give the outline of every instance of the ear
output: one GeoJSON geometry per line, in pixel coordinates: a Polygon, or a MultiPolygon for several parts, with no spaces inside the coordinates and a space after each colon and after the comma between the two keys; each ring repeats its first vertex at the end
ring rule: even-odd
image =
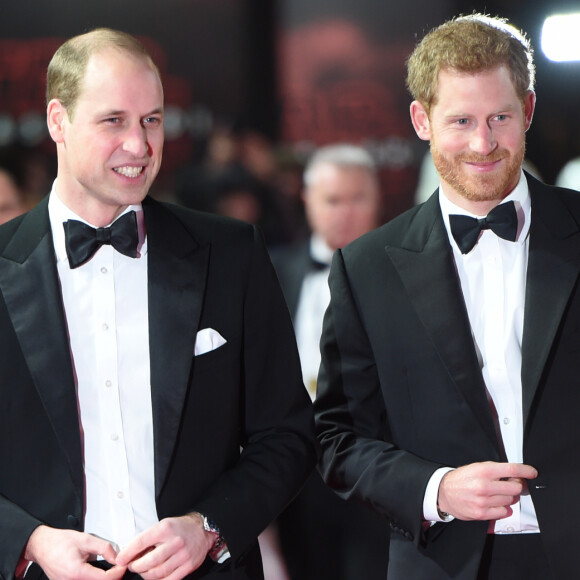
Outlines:
{"type": "Polygon", "coordinates": [[[428,141],[431,139],[431,133],[429,117],[423,105],[419,101],[415,100],[410,104],[410,115],[413,126],[419,138],[428,141]]]}
{"type": "Polygon", "coordinates": [[[531,125],[534,112],[535,108],[536,98],[535,92],[530,90],[527,95],[524,104],[524,128],[526,132],[531,125]]]}
{"type": "Polygon", "coordinates": [[[53,99],[48,103],[47,110],[47,124],[49,133],[52,139],[57,143],[63,142],[64,138],[64,126],[65,122],[68,118],[66,110],[62,104],[58,99],[53,99]]]}

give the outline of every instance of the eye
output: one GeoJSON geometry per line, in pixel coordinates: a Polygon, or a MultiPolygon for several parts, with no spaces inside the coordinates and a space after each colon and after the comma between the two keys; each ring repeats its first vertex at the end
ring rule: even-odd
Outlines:
{"type": "Polygon", "coordinates": [[[143,120],[143,124],[146,125],[159,125],[162,123],[162,119],[159,117],[155,117],[151,116],[153,117],[147,117],[143,120]]]}

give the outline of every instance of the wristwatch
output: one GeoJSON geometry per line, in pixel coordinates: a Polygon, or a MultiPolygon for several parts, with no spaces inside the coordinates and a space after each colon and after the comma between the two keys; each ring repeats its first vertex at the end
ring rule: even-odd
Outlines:
{"type": "Polygon", "coordinates": [[[224,563],[230,556],[229,550],[221,533],[218,527],[213,520],[202,514],[201,515],[203,522],[204,530],[215,535],[215,542],[208,554],[212,560],[218,563],[224,563]]]}
{"type": "Polygon", "coordinates": [[[454,518],[449,513],[441,511],[439,507],[439,505],[437,502],[437,511],[439,516],[443,522],[448,522],[453,520],[454,518]]]}

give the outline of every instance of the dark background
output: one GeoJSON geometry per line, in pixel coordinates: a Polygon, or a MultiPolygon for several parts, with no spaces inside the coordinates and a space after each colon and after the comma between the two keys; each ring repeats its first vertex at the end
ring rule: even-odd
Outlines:
{"type": "Polygon", "coordinates": [[[317,145],[340,140],[363,142],[372,150],[381,165],[388,218],[412,205],[420,160],[427,146],[415,137],[408,117],[409,96],[404,89],[404,60],[422,34],[453,15],[478,11],[504,16],[528,33],[535,48],[537,71],[537,107],[534,122],[528,134],[528,157],[546,182],[553,182],[565,161],[580,154],[579,122],[580,63],[552,64],[542,56],[540,44],[541,25],[548,14],[580,8],[578,2],[550,0],[489,2],[372,0],[132,0],[34,0],[20,0],[0,5],[0,161],[13,159],[16,152],[53,154],[53,147],[44,130],[44,71],[53,51],[64,39],[98,26],[116,27],[141,37],[149,46],[163,72],[168,109],[167,142],[161,183],[166,191],[172,187],[171,176],[188,164],[195,163],[213,127],[224,123],[239,130],[252,130],[266,137],[274,148],[290,151],[300,161],[317,145]]]}

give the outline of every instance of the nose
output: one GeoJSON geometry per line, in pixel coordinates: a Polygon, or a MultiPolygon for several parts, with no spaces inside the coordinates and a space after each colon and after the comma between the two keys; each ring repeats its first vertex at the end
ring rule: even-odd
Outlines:
{"type": "Polygon", "coordinates": [[[123,144],[123,150],[131,154],[137,158],[143,158],[148,154],[149,148],[146,129],[140,125],[129,127],[124,137],[123,144]]]}
{"type": "Polygon", "coordinates": [[[489,154],[494,151],[497,146],[497,142],[492,129],[488,123],[480,123],[474,131],[470,144],[472,151],[484,156],[489,154]]]}

